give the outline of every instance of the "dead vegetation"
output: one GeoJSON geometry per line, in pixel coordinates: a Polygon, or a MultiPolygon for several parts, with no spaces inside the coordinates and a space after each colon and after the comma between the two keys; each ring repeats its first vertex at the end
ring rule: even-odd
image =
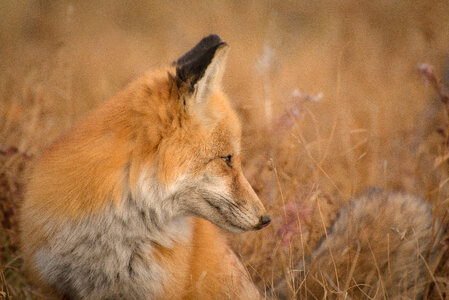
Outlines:
{"type": "MultiPolygon", "coordinates": [[[[0,147],[0,299],[36,299],[40,296],[23,275],[20,254],[17,250],[17,210],[26,187],[26,175],[34,160],[49,143],[72,126],[89,110],[118,91],[128,82],[149,69],[169,63],[207,34],[217,33],[232,46],[224,86],[244,122],[244,166],[246,174],[271,213],[274,224],[260,232],[231,237],[233,246],[260,287],[270,287],[282,277],[287,266],[293,266],[311,251],[339,208],[354,196],[373,186],[388,190],[400,190],[428,199],[442,224],[447,223],[449,189],[448,148],[449,122],[444,101],[443,74],[449,47],[449,3],[445,1],[377,1],[373,2],[345,1],[213,1],[207,3],[134,1],[126,2],[100,0],[95,2],[43,1],[4,1],[0,3],[0,147]],[[433,66],[433,70],[421,67],[431,85],[423,83],[415,67],[423,61],[433,66]]],[[[426,295],[432,300],[449,296],[449,258],[443,253],[429,271],[430,284],[426,295]]]]}

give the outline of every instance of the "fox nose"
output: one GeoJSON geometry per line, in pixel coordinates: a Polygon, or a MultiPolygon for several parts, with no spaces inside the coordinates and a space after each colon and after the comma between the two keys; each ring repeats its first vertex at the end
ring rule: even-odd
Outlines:
{"type": "Polygon", "coordinates": [[[261,217],[260,218],[259,224],[255,227],[255,230],[259,230],[267,226],[268,226],[271,221],[271,217],[269,215],[265,215],[261,217]]]}

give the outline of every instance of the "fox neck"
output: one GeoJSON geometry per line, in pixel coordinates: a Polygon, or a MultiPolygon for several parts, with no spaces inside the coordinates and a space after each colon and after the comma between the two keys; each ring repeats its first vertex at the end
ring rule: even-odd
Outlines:
{"type": "Polygon", "coordinates": [[[144,226],[146,232],[146,236],[153,242],[164,247],[172,248],[175,243],[180,242],[187,242],[191,236],[191,218],[183,213],[183,211],[178,204],[175,197],[171,195],[174,192],[162,187],[154,176],[148,176],[144,173],[139,180],[138,185],[134,193],[130,194],[118,209],[120,215],[130,214],[129,223],[134,224],[139,227],[144,226]]]}
{"type": "Polygon", "coordinates": [[[172,248],[177,243],[182,242],[186,242],[190,239],[191,231],[191,222],[188,217],[180,215],[171,216],[162,209],[158,208],[153,208],[139,205],[139,202],[134,199],[130,198],[123,202],[122,203],[121,207],[117,209],[115,213],[124,227],[124,230],[128,231],[141,232],[141,238],[151,241],[151,242],[167,248],[172,248]]]}

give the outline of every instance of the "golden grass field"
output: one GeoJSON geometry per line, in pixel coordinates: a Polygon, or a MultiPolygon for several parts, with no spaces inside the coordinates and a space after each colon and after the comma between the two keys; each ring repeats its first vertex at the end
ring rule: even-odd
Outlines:
{"type": "MultiPolygon", "coordinates": [[[[35,159],[57,137],[68,130],[90,110],[147,70],[169,64],[193,46],[205,35],[217,32],[231,47],[223,86],[243,120],[244,169],[251,183],[267,207],[273,219],[272,225],[262,231],[229,236],[231,243],[259,287],[270,286],[283,276],[283,270],[312,249],[341,206],[370,187],[409,192],[428,199],[443,224],[448,223],[449,195],[449,172],[448,151],[449,120],[435,90],[418,75],[417,65],[425,62],[434,66],[436,76],[443,78],[449,50],[449,1],[329,1],[169,1],[157,3],[150,1],[4,1],[0,4],[0,299],[39,299],[39,291],[29,283],[23,273],[22,259],[17,249],[17,210],[26,188],[27,171],[35,159]]],[[[449,296],[449,260],[446,254],[438,262],[427,297],[433,299],[449,296]]]]}

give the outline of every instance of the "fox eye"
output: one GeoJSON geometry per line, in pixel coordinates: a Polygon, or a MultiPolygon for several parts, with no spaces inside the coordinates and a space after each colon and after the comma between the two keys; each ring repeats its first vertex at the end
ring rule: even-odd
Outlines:
{"type": "Polygon", "coordinates": [[[228,167],[232,168],[232,163],[231,158],[232,160],[232,155],[227,155],[229,156],[221,157],[221,158],[227,165],[228,167]]]}

